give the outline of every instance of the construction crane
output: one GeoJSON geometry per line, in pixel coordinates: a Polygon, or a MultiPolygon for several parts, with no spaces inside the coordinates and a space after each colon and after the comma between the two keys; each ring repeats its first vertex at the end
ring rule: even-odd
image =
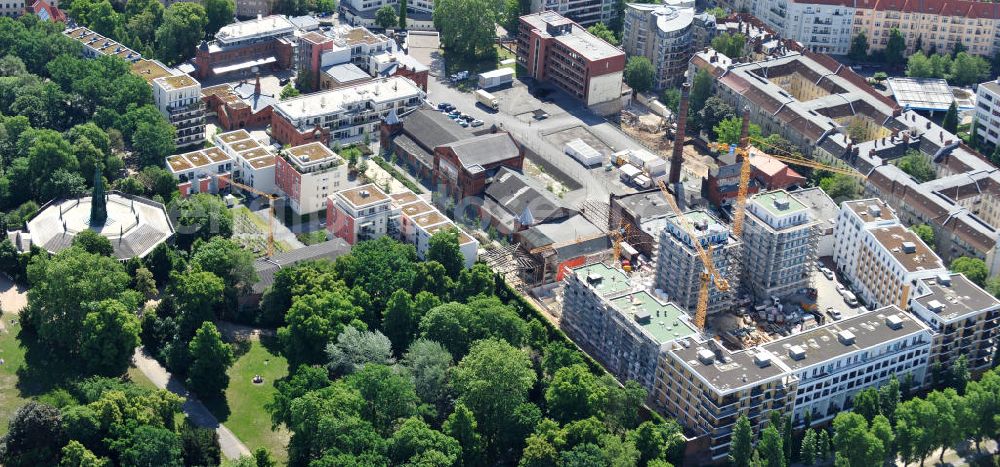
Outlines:
{"type": "Polygon", "coordinates": [[[689,236],[704,267],[701,277],[701,286],[694,320],[694,324],[701,330],[705,329],[709,296],[709,283],[714,283],[716,288],[721,292],[726,292],[730,290],[730,286],[728,282],[716,269],[712,260],[712,247],[703,248],[694,229],[674,199],[673,194],[669,192],[663,180],[657,180],[656,184],[663,193],[665,198],[680,222],[681,226],[689,236]]]}
{"type": "Polygon", "coordinates": [[[275,208],[275,201],[279,196],[265,192],[247,185],[232,180],[228,180],[231,185],[241,189],[267,198],[269,203],[269,210],[266,257],[269,258],[273,256],[274,252],[274,230],[275,208]]]}

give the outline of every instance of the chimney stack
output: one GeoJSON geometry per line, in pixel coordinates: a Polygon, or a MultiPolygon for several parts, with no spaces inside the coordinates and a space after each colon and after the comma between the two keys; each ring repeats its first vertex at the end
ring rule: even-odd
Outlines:
{"type": "Polygon", "coordinates": [[[668,181],[672,185],[679,183],[680,179],[681,166],[683,161],[683,147],[685,138],[686,124],[686,119],[688,114],[689,102],[690,84],[686,82],[682,84],[673,149],[669,177],[668,181]]]}
{"type": "Polygon", "coordinates": [[[255,96],[259,96],[261,93],[261,86],[259,74],[257,74],[255,83],[254,94],[255,96]]]}

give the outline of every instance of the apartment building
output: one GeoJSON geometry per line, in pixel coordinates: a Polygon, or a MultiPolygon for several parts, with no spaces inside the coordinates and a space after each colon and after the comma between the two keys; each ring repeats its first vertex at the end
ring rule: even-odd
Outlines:
{"type": "MultiPolygon", "coordinates": [[[[932,368],[938,367],[946,370],[958,357],[964,355],[973,374],[979,374],[992,367],[992,357],[996,340],[996,329],[1000,321],[1000,301],[967,279],[963,274],[943,273],[917,281],[909,303],[911,312],[926,324],[932,332],[931,352],[929,362],[932,368]]],[[[926,380],[927,385],[933,383],[934,371],[930,371],[926,380]]]]}
{"type": "Polygon", "coordinates": [[[154,103],[160,111],[176,129],[175,143],[178,148],[203,143],[205,139],[205,105],[202,99],[200,82],[185,74],[178,74],[155,78],[152,83],[154,103]]]}
{"type": "MultiPolygon", "coordinates": [[[[349,24],[356,26],[379,28],[376,19],[376,14],[379,9],[385,6],[389,6],[398,11],[400,4],[399,0],[346,0],[339,3],[338,10],[342,19],[349,24]]],[[[406,30],[434,30],[433,19],[434,2],[430,0],[413,0],[406,2],[407,15],[406,20],[406,30]]]]}
{"type": "Polygon", "coordinates": [[[1000,7],[990,3],[963,0],[922,2],[912,1],[903,2],[891,0],[870,0],[866,2],[859,2],[855,12],[852,36],[865,32],[869,42],[869,51],[885,49],[892,28],[899,29],[906,40],[907,53],[915,53],[917,40],[921,41],[924,51],[934,48],[943,52],[952,51],[959,43],[970,53],[991,58],[996,50],[995,40],[1000,31],[1000,7]]]}
{"type": "Polygon", "coordinates": [[[275,180],[275,167],[277,156],[273,147],[261,144],[257,141],[244,129],[214,135],[213,141],[216,146],[235,160],[233,174],[234,180],[262,192],[270,194],[278,194],[279,190],[275,180]]]}
{"type": "Polygon", "coordinates": [[[893,209],[877,197],[868,199],[845,201],[841,203],[835,222],[833,235],[834,239],[833,260],[837,270],[846,276],[851,271],[858,271],[858,259],[862,239],[866,231],[873,228],[899,225],[899,220],[893,209]]]}
{"type": "MultiPolygon", "coordinates": [[[[74,28],[68,28],[62,33],[70,38],[79,42],[83,45],[83,53],[86,58],[95,58],[99,56],[108,55],[117,56],[133,64],[141,59],[141,54],[109,38],[107,38],[85,27],[78,27],[74,28]]],[[[23,2],[21,9],[23,12],[23,2]]],[[[4,11],[1,7],[0,11],[4,11]]]]}
{"type": "Polygon", "coordinates": [[[659,365],[653,394],[654,406],[678,420],[690,435],[697,437],[693,446],[704,453],[696,462],[706,463],[723,461],[728,453],[736,420],[743,414],[749,418],[753,427],[763,428],[772,409],[790,413],[795,426],[803,427],[807,413],[813,424],[829,422],[838,413],[851,408],[854,396],[864,389],[883,385],[894,375],[901,380],[910,373],[918,385],[926,374],[931,342],[930,330],[923,323],[896,307],[891,306],[825,325],[749,349],[730,351],[712,340],[699,342],[680,340],[670,345],[659,365]]]}
{"type": "Polygon", "coordinates": [[[871,88],[864,79],[829,56],[811,52],[787,40],[772,55],[756,61],[737,63],[713,50],[697,52],[691,61],[691,73],[704,69],[715,77],[716,94],[736,108],[751,107],[751,122],[760,125],[764,134],[778,133],[815,159],[856,169],[867,177],[864,186],[866,196],[876,197],[897,208],[896,214],[905,225],[928,224],[935,232],[935,249],[946,263],[962,255],[984,260],[992,275],[1000,274],[1000,230],[1000,173],[988,159],[933,122],[913,111],[905,110],[894,101],[871,88]],[[916,150],[931,162],[935,170],[935,179],[922,183],[914,179],[892,162],[904,156],[911,149],[916,150]]]}
{"type": "Polygon", "coordinates": [[[648,390],[652,390],[661,347],[674,340],[694,336],[697,330],[687,321],[686,313],[674,304],[661,301],[632,281],[623,271],[600,263],[575,268],[564,278],[563,311],[560,327],[577,343],[621,381],[635,380],[648,390]]]}
{"type": "Polygon", "coordinates": [[[849,51],[855,15],[855,3],[843,1],[823,2],[797,2],[793,0],[751,0],[746,3],[748,11],[782,37],[798,41],[811,51],[830,54],[845,54],[849,51]]]}
{"type": "Polygon", "coordinates": [[[401,114],[417,109],[427,96],[411,79],[397,77],[384,78],[353,86],[318,92],[282,101],[274,106],[271,123],[273,137],[282,143],[294,146],[320,140],[329,144],[347,144],[364,140],[366,134],[373,139],[377,138],[380,121],[387,117],[391,110],[401,114]]]}
{"type": "Polygon", "coordinates": [[[985,82],[978,85],[976,91],[976,120],[977,124],[976,129],[977,134],[975,136],[979,141],[984,142],[995,148],[1000,144],[1000,79],[985,82]]]}
{"type": "Polygon", "coordinates": [[[239,18],[252,18],[260,16],[269,16],[272,12],[274,4],[274,0],[236,0],[235,5],[235,16],[239,18]]]}
{"type": "Polygon", "coordinates": [[[694,48],[694,25],[695,11],[694,6],[685,6],[627,3],[625,7],[621,46],[629,56],[645,56],[655,67],[655,88],[660,89],[678,84],[683,77],[694,48]]]}
{"type": "Polygon", "coordinates": [[[478,258],[479,243],[432,206],[410,191],[389,195],[372,183],[337,192],[327,197],[327,228],[332,235],[343,239],[352,245],[360,241],[376,239],[386,235],[401,241],[414,245],[419,258],[424,258],[429,246],[430,237],[441,231],[455,231],[458,235],[459,248],[466,268],[471,268],[478,258]]]}
{"type": "Polygon", "coordinates": [[[193,62],[196,69],[197,78],[202,79],[248,72],[256,68],[294,69],[296,62],[296,51],[299,43],[295,36],[297,27],[286,17],[279,14],[232,23],[224,26],[215,34],[213,42],[204,41],[198,46],[193,62]]]}
{"type": "Polygon", "coordinates": [[[540,13],[522,16],[519,20],[517,62],[525,68],[527,75],[541,81],[551,82],[598,113],[618,112],[621,108],[623,71],[625,66],[625,52],[587,32],[585,28],[554,11],[545,11],[540,13]]]}
{"type": "Polygon", "coordinates": [[[348,168],[345,160],[322,143],[314,142],[282,150],[279,157],[275,159],[275,182],[280,190],[288,197],[292,210],[299,215],[316,212],[326,208],[327,196],[348,186],[348,168]]]}
{"type": "Polygon", "coordinates": [[[585,27],[591,26],[599,22],[607,24],[617,15],[614,1],[608,0],[532,0],[530,10],[533,14],[548,11],[557,13],[585,27]]]}
{"type": "Polygon", "coordinates": [[[236,164],[235,159],[227,153],[216,147],[204,149],[166,157],[166,167],[178,181],[178,190],[183,198],[195,193],[217,193],[229,186],[228,181],[236,164]]]}
{"type": "Polygon", "coordinates": [[[812,218],[809,208],[792,194],[782,190],[755,194],[747,200],[743,234],[744,254],[742,266],[744,288],[750,292],[757,301],[769,300],[772,296],[782,297],[809,285],[810,268],[816,258],[816,221],[812,218]]]}
{"type": "Polygon", "coordinates": [[[729,227],[707,211],[700,209],[686,212],[684,217],[697,237],[692,239],[684,223],[675,214],[667,215],[659,237],[658,255],[656,261],[656,287],[664,292],[668,299],[693,315],[696,310],[704,271],[704,266],[693,242],[698,241],[706,250],[712,248],[712,261],[717,271],[729,280],[731,289],[726,292],[719,291],[713,282],[709,289],[709,314],[731,309],[735,292],[739,289],[739,278],[735,276],[739,268],[741,242],[731,235],[729,227]]]}

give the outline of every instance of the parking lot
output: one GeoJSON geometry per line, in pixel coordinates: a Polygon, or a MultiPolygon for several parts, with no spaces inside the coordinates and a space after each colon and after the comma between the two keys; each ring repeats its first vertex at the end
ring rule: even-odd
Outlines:
{"type": "MultiPolygon", "coordinates": [[[[817,302],[818,308],[826,317],[826,309],[831,306],[842,313],[842,318],[845,319],[867,311],[864,306],[860,306],[852,308],[847,305],[842,296],[837,289],[837,285],[840,283],[836,275],[832,280],[828,278],[817,269],[813,268],[811,272],[813,285],[817,290],[817,302]]],[[[831,258],[821,258],[820,262],[833,270],[833,264],[831,258]]]]}

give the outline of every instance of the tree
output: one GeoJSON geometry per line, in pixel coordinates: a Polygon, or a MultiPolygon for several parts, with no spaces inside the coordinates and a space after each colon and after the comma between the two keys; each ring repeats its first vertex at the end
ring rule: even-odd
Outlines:
{"type": "Polygon", "coordinates": [[[72,241],[73,246],[81,248],[86,251],[93,254],[105,256],[113,256],[114,252],[113,244],[107,238],[93,230],[87,229],[77,234],[72,241]]]}
{"type": "MultiPolygon", "coordinates": [[[[162,164],[165,158],[174,153],[176,148],[175,144],[176,128],[164,120],[160,119],[152,122],[140,122],[131,138],[132,147],[138,157],[141,166],[149,166],[162,164]]],[[[171,5],[171,8],[177,5],[191,5],[201,7],[197,4],[184,2],[171,5]]]]}
{"type": "Polygon", "coordinates": [[[390,459],[394,465],[406,465],[451,466],[457,462],[462,452],[462,446],[453,438],[433,429],[421,420],[417,418],[408,418],[400,426],[388,441],[387,452],[390,459]]]}
{"type": "Polygon", "coordinates": [[[219,197],[207,194],[199,193],[187,198],[176,198],[167,207],[177,231],[177,244],[180,249],[189,249],[197,238],[208,240],[215,236],[227,238],[233,234],[233,214],[219,197]]]}
{"type": "Polygon", "coordinates": [[[439,0],[434,9],[433,19],[435,28],[440,32],[442,45],[447,50],[467,59],[475,58],[484,53],[491,51],[496,38],[496,23],[503,23],[503,3],[489,0],[439,0]]]}
{"type": "Polygon", "coordinates": [[[847,56],[852,60],[857,61],[865,61],[868,57],[868,53],[867,53],[869,46],[868,40],[865,33],[862,31],[852,39],[850,48],[847,56]]]}
{"type": "Polygon", "coordinates": [[[895,428],[896,442],[900,455],[904,462],[911,462],[922,461],[933,449],[935,445],[935,438],[934,427],[936,423],[937,413],[935,405],[921,398],[914,398],[900,404],[896,411],[897,422],[895,428]]]}
{"type": "Polygon", "coordinates": [[[949,387],[953,389],[959,394],[964,394],[967,385],[971,378],[971,374],[969,369],[967,355],[960,355],[949,367],[948,371],[949,375],[949,387]]]}
{"type": "Polygon", "coordinates": [[[320,367],[304,365],[297,368],[288,378],[275,382],[276,391],[271,401],[265,405],[272,418],[272,426],[276,427],[283,423],[291,426],[291,406],[295,400],[313,391],[328,387],[331,383],[326,370],[320,367]]]}
{"type": "Polygon", "coordinates": [[[730,58],[735,59],[741,58],[745,55],[744,51],[747,43],[747,39],[745,35],[741,33],[729,34],[731,33],[723,33],[711,39],[711,47],[720,53],[730,58]]]}
{"type": "Polygon", "coordinates": [[[564,423],[589,417],[600,410],[601,395],[608,390],[599,383],[597,377],[593,375],[584,364],[576,364],[556,371],[544,394],[550,416],[556,420],[564,423]]]}
{"type": "Polygon", "coordinates": [[[122,464],[139,467],[181,467],[183,463],[181,442],[178,436],[172,431],[164,428],[147,425],[143,425],[128,432],[125,437],[116,443],[122,464]]]}
{"type": "Polygon", "coordinates": [[[890,422],[895,422],[895,411],[899,404],[901,398],[900,383],[896,376],[892,375],[888,383],[878,388],[880,409],[881,414],[887,417],[890,422]]]}
{"type": "Polygon", "coordinates": [[[443,265],[449,277],[453,278],[457,278],[458,274],[464,267],[464,257],[459,248],[459,232],[454,229],[440,231],[432,235],[428,241],[428,247],[426,255],[426,261],[435,261],[443,265]]]}
{"type": "Polygon", "coordinates": [[[392,343],[394,349],[399,353],[408,348],[418,329],[419,319],[416,314],[410,294],[406,290],[400,289],[393,293],[387,303],[383,314],[382,329],[392,343]]]}
{"type": "Polygon", "coordinates": [[[444,423],[442,427],[442,432],[459,442],[462,451],[460,465],[467,467],[482,465],[482,441],[477,429],[478,425],[474,415],[465,405],[459,403],[444,423]]]}
{"type": "MultiPolygon", "coordinates": [[[[279,96],[281,100],[284,100],[299,96],[301,93],[292,83],[288,83],[282,88],[279,96]]],[[[387,6],[383,8],[392,8],[387,6]]],[[[379,11],[381,12],[381,8],[379,11]]]]}
{"type": "Polygon", "coordinates": [[[353,374],[345,378],[346,383],[357,390],[364,401],[361,411],[362,417],[372,423],[376,430],[384,436],[391,434],[393,425],[398,419],[405,418],[415,415],[418,399],[412,379],[397,369],[389,366],[376,364],[368,364],[353,374]]]}
{"type": "Polygon", "coordinates": [[[906,44],[905,39],[901,32],[896,28],[892,28],[883,54],[885,62],[891,66],[899,66],[905,62],[904,54],[906,49],[906,44]]]}
{"type": "Polygon", "coordinates": [[[909,150],[906,155],[898,160],[897,165],[899,168],[912,177],[919,183],[923,183],[935,179],[935,173],[934,168],[928,159],[917,150],[909,150]]]}
{"type": "Polygon", "coordinates": [[[984,261],[977,258],[963,256],[954,259],[950,265],[950,270],[955,273],[960,273],[965,275],[972,282],[980,286],[984,285],[989,273],[984,261]]]}
{"type": "Polygon", "coordinates": [[[188,421],[183,424],[180,434],[182,449],[182,455],[185,466],[212,466],[219,465],[221,460],[221,450],[219,444],[217,432],[214,429],[198,427],[188,421]]]}
{"type": "Polygon", "coordinates": [[[185,341],[195,334],[196,330],[201,327],[204,322],[214,319],[216,310],[222,302],[224,290],[224,283],[220,278],[211,272],[199,271],[189,271],[182,274],[174,274],[167,291],[176,304],[178,311],[178,331],[181,339],[185,341]]]}
{"type": "Polygon", "coordinates": [[[398,24],[397,9],[392,7],[390,4],[377,9],[375,17],[375,22],[380,28],[387,29],[395,26],[398,24]]]}
{"type": "Polygon", "coordinates": [[[786,463],[783,445],[783,439],[778,429],[772,423],[763,431],[760,442],[757,448],[764,466],[771,467],[784,467],[786,463]]]}
{"type": "Polygon", "coordinates": [[[745,415],[740,415],[734,427],[731,447],[729,457],[731,464],[739,466],[750,465],[750,461],[753,449],[752,431],[750,423],[748,419],[745,415]]]}
{"type": "Polygon", "coordinates": [[[866,388],[855,395],[854,400],[854,413],[858,414],[864,417],[866,421],[870,422],[875,416],[881,414],[878,390],[874,388],[866,388]]]}
{"type": "Polygon", "coordinates": [[[598,22],[586,30],[592,34],[614,46],[618,46],[620,43],[614,32],[607,27],[604,23],[598,22]]]}
{"type": "Polygon", "coordinates": [[[195,244],[193,254],[190,261],[192,271],[205,271],[210,272],[221,278],[231,291],[241,291],[248,290],[258,278],[254,265],[255,258],[252,253],[235,242],[229,239],[217,236],[208,241],[195,244]]]}
{"type": "Polygon", "coordinates": [[[455,289],[452,294],[453,298],[459,300],[468,300],[478,295],[488,296],[494,289],[494,273],[486,264],[478,263],[469,269],[463,269],[460,273],[455,289]]]}
{"type": "MultiPolygon", "coordinates": [[[[398,28],[402,30],[407,30],[407,0],[400,0],[399,4],[398,15],[398,28]]],[[[331,7],[331,12],[333,9],[331,7]]]]}
{"type": "Polygon", "coordinates": [[[624,71],[624,76],[625,82],[637,92],[645,92],[653,88],[655,84],[655,69],[649,59],[643,56],[633,56],[629,58],[624,71]]]}
{"type": "Polygon", "coordinates": [[[441,409],[447,402],[449,372],[453,362],[452,355],[439,343],[424,339],[418,339],[408,349],[402,361],[403,366],[408,370],[414,381],[416,393],[424,403],[432,404],[441,409]]]}
{"type": "Polygon", "coordinates": [[[816,431],[811,428],[807,428],[802,439],[800,453],[800,459],[802,463],[807,466],[814,465],[817,461],[817,438],[816,431]]]}
{"type": "Polygon", "coordinates": [[[821,189],[836,202],[841,202],[845,200],[855,199],[861,194],[861,187],[857,179],[851,176],[843,174],[835,174],[821,179],[820,184],[821,189]]]}
{"type": "Polygon", "coordinates": [[[442,345],[454,356],[465,356],[469,343],[469,336],[468,325],[471,320],[468,305],[451,302],[434,308],[427,312],[421,320],[419,326],[421,337],[438,342],[442,345]]]}
{"type": "Polygon", "coordinates": [[[883,449],[883,459],[894,460],[896,457],[894,446],[895,435],[890,421],[886,416],[878,415],[870,422],[870,430],[871,434],[881,441],[883,449]]]}
{"type": "Polygon", "coordinates": [[[931,437],[934,443],[934,447],[941,449],[940,459],[943,464],[944,451],[963,439],[966,427],[960,426],[957,422],[958,406],[962,402],[954,389],[949,388],[943,391],[933,391],[927,395],[926,401],[934,406],[936,414],[933,424],[925,427],[931,431],[931,437]]]}
{"type": "Polygon", "coordinates": [[[215,34],[221,27],[231,23],[235,15],[235,4],[233,0],[205,0],[203,3],[207,20],[206,33],[211,34],[215,34]]]}
{"type": "Polygon", "coordinates": [[[453,385],[458,395],[458,401],[466,405],[475,415],[480,424],[480,429],[488,453],[501,452],[503,447],[498,445],[498,439],[502,430],[507,430],[517,407],[527,400],[528,392],[535,383],[535,374],[528,356],[522,351],[505,342],[493,339],[487,339],[475,343],[468,354],[453,371],[453,385]]]}
{"type": "Polygon", "coordinates": [[[679,110],[680,90],[676,88],[666,88],[661,94],[659,98],[660,102],[675,115],[676,115],[679,110]]]}
{"type": "Polygon", "coordinates": [[[1000,377],[993,371],[987,371],[979,381],[972,381],[967,385],[964,397],[967,409],[973,415],[969,427],[969,434],[975,443],[977,451],[980,451],[980,442],[984,439],[994,438],[1000,427],[1000,419],[994,416],[1000,409],[1000,377]]]}
{"type": "Polygon", "coordinates": [[[330,343],[326,348],[326,352],[329,359],[328,368],[333,374],[344,375],[353,373],[365,365],[370,364],[390,365],[394,363],[390,340],[378,331],[371,332],[365,331],[363,332],[352,326],[347,326],[334,343],[330,343]]]}
{"type": "Polygon", "coordinates": [[[34,257],[28,267],[27,274],[32,287],[28,293],[28,311],[22,318],[34,328],[40,341],[47,343],[55,350],[63,351],[69,354],[75,354],[79,351],[84,334],[83,321],[89,311],[85,304],[102,300],[119,298],[126,289],[129,279],[122,265],[116,259],[92,254],[77,248],[69,248],[50,258],[40,255],[34,257]]]}
{"type": "Polygon", "coordinates": [[[152,299],[157,293],[156,282],[153,273],[148,269],[144,267],[141,267],[137,269],[133,279],[133,288],[147,299],[152,299]]]}
{"type": "MultiPolygon", "coordinates": [[[[704,106],[711,94],[712,96],[714,79],[706,70],[702,69],[695,74],[692,82],[689,99],[689,110],[690,114],[697,114],[704,106]]],[[[692,128],[692,130],[697,130],[697,128],[692,128]]]]}
{"type": "Polygon", "coordinates": [[[155,38],[158,45],[158,54],[160,58],[169,64],[176,64],[189,56],[203,36],[209,21],[205,8],[200,4],[185,2],[171,4],[164,12],[162,23],[156,31],[155,38]]]}
{"type": "Polygon", "coordinates": [[[906,75],[910,77],[919,78],[945,78],[950,74],[952,61],[950,56],[939,54],[928,56],[921,52],[917,52],[909,56],[907,62],[906,75]]]}
{"type": "Polygon", "coordinates": [[[951,62],[951,69],[950,80],[958,85],[969,85],[983,81],[989,75],[990,69],[989,63],[982,57],[971,55],[966,52],[961,52],[956,54],[951,62]]]}
{"type": "Polygon", "coordinates": [[[61,419],[59,410],[54,407],[34,401],[30,401],[16,411],[8,423],[8,434],[3,436],[0,448],[0,460],[5,466],[14,467],[29,467],[41,465],[54,465],[58,459],[60,449],[65,441],[65,435],[61,426],[61,419]]]}
{"type": "Polygon", "coordinates": [[[139,318],[121,302],[117,300],[105,300],[88,306],[92,311],[86,314],[83,322],[81,355],[89,372],[111,376],[121,375],[127,370],[139,340],[140,327],[139,318]]]}
{"type": "Polygon", "coordinates": [[[284,349],[285,356],[293,366],[302,363],[318,363],[324,359],[326,346],[333,338],[341,333],[346,325],[355,322],[360,325],[359,319],[365,310],[353,303],[350,294],[341,287],[329,290],[318,290],[314,293],[302,296],[295,300],[286,315],[287,325],[278,329],[278,339],[284,349]]]}
{"type": "Polygon", "coordinates": [[[910,226],[910,230],[917,234],[920,239],[925,243],[930,246],[935,245],[935,235],[932,227],[926,224],[918,224],[910,226]]]}
{"type": "Polygon", "coordinates": [[[957,133],[958,125],[958,119],[957,108],[956,104],[953,100],[948,108],[942,122],[942,128],[954,134],[957,133]]]}
{"type": "Polygon", "coordinates": [[[107,458],[99,458],[82,444],[75,440],[70,440],[68,444],[62,448],[59,467],[105,467],[111,464],[107,458]]]}
{"type": "Polygon", "coordinates": [[[734,108],[717,96],[712,96],[707,99],[703,107],[698,113],[698,120],[703,128],[714,128],[721,122],[727,119],[734,118],[739,118],[734,108]]]}
{"type": "MultiPolygon", "coordinates": [[[[724,144],[731,145],[738,144],[742,130],[742,120],[736,117],[732,117],[721,121],[720,123],[713,127],[717,142],[724,144]]],[[[757,124],[750,123],[749,134],[751,138],[759,138],[761,135],[761,129],[757,124]]]]}
{"type": "Polygon", "coordinates": [[[187,384],[190,389],[204,397],[212,397],[222,395],[229,383],[229,378],[227,371],[234,361],[234,357],[230,346],[224,343],[221,335],[213,323],[205,321],[196,332],[188,347],[191,357],[191,364],[188,370],[187,384]]]}
{"type": "Polygon", "coordinates": [[[888,79],[888,74],[882,71],[880,71],[873,74],[873,78],[877,83],[881,84],[888,79]]]}
{"type": "Polygon", "coordinates": [[[837,458],[836,465],[856,467],[879,465],[885,460],[885,449],[881,440],[870,431],[868,422],[861,415],[850,412],[840,412],[833,421],[834,435],[833,442],[837,458]]]}

